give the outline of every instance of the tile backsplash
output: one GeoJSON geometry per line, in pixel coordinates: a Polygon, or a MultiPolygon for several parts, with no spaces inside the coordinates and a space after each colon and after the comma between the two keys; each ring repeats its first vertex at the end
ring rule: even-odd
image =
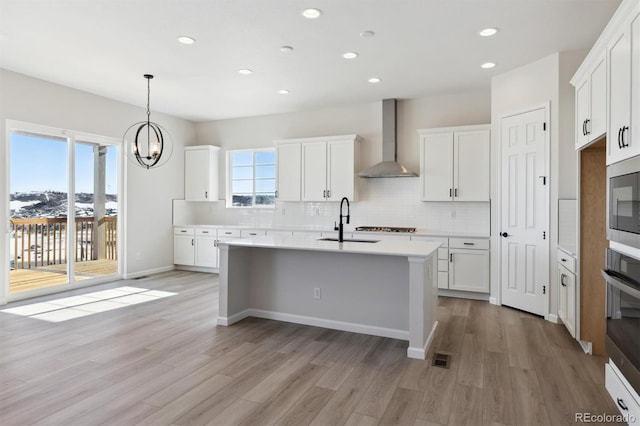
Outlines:
{"type": "MultiPolygon", "coordinates": [[[[383,179],[359,179],[357,200],[351,203],[351,226],[409,226],[436,232],[451,232],[490,235],[490,202],[420,202],[420,180],[416,178],[385,178],[383,179]]],[[[277,202],[275,209],[261,209],[226,208],[224,201],[213,203],[186,202],[181,200],[174,200],[174,224],[192,224],[199,225],[210,224],[261,227],[313,229],[325,230],[332,228],[339,215],[339,203],[314,202],[277,202]]]]}

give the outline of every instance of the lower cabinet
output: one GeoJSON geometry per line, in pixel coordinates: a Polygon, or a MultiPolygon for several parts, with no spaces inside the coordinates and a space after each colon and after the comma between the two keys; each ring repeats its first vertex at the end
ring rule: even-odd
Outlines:
{"type": "Polygon", "coordinates": [[[195,266],[195,230],[192,228],[174,228],[174,264],[190,266],[195,266]]]}
{"type": "Polygon", "coordinates": [[[559,250],[558,253],[558,277],[557,281],[559,285],[558,310],[558,316],[569,332],[572,337],[576,338],[576,289],[575,262],[574,258],[559,250]]]}
{"type": "Polygon", "coordinates": [[[215,236],[196,236],[195,248],[195,266],[217,268],[219,255],[218,257],[217,241],[215,236]]]}
{"type": "Polygon", "coordinates": [[[448,261],[448,290],[454,290],[472,292],[489,293],[490,289],[489,273],[490,267],[490,262],[489,239],[485,238],[449,238],[448,261]]]}

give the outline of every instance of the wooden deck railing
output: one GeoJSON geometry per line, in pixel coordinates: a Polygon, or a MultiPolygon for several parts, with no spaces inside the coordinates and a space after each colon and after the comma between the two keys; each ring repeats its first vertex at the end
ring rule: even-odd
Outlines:
{"type": "MultiPolygon", "coordinates": [[[[43,218],[11,219],[14,229],[13,240],[14,250],[13,269],[26,269],[43,266],[67,263],[67,218],[43,218]]],[[[104,217],[104,244],[102,254],[96,244],[96,238],[94,234],[95,217],[75,217],[76,234],[75,249],[75,261],[83,261],[101,258],[108,259],[117,259],[117,217],[104,217]]]]}

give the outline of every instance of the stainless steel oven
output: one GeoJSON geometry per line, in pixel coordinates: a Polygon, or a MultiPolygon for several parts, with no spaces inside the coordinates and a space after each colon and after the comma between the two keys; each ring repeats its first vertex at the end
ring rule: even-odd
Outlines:
{"type": "Polygon", "coordinates": [[[607,167],[607,176],[608,180],[607,193],[607,239],[640,249],[640,155],[611,165],[607,167]]]}
{"type": "Polygon", "coordinates": [[[606,281],[607,289],[606,349],[610,358],[637,392],[640,393],[640,260],[631,257],[611,249],[607,249],[607,258],[606,269],[601,272],[606,281]]]}

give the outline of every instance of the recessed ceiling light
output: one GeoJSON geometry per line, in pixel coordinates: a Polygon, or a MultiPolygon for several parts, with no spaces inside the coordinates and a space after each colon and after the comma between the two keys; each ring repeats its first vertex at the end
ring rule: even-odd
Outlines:
{"type": "Polygon", "coordinates": [[[481,30],[479,33],[479,35],[483,37],[487,37],[495,35],[499,30],[496,28],[488,28],[481,30]]]}
{"type": "Polygon", "coordinates": [[[344,59],[353,59],[358,57],[358,53],[354,52],[347,52],[342,55],[344,59]]]}
{"type": "Polygon", "coordinates": [[[196,40],[192,37],[188,36],[179,36],[177,39],[180,43],[188,45],[195,43],[196,40]]]}
{"type": "Polygon", "coordinates": [[[277,93],[284,95],[289,93],[289,91],[285,89],[281,89],[277,91],[279,92],[277,93]]]}
{"type": "Polygon", "coordinates": [[[238,73],[244,75],[249,75],[253,73],[253,71],[249,69],[242,69],[238,70],[238,73]]]}
{"type": "Polygon", "coordinates": [[[491,62],[486,62],[481,65],[481,67],[485,69],[489,69],[495,67],[496,65],[495,63],[491,62]]]}
{"type": "Polygon", "coordinates": [[[290,52],[294,50],[292,46],[281,46],[280,49],[281,52],[290,52]]]}
{"type": "Polygon", "coordinates": [[[321,16],[322,13],[321,10],[314,8],[310,8],[302,11],[302,16],[308,19],[315,19],[321,16]]]}
{"type": "Polygon", "coordinates": [[[367,31],[362,31],[360,34],[361,37],[366,38],[372,37],[376,34],[375,33],[374,31],[366,30],[367,31]]]}
{"type": "Polygon", "coordinates": [[[382,80],[381,79],[376,77],[371,77],[373,78],[369,78],[368,81],[370,83],[378,83],[382,80]]]}

